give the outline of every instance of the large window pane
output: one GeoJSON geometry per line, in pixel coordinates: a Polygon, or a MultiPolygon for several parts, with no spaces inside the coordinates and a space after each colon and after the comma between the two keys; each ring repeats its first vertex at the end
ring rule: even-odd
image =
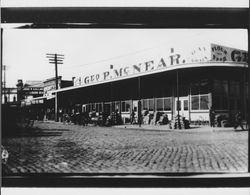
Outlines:
{"type": "Polygon", "coordinates": [[[96,108],[95,107],[95,103],[92,103],[92,110],[93,112],[96,108]]]}
{"type": "Polygon", "coordinates": [[[115,110],[118,110],[119,113],[120,109],[120,102],[118,101],[116,102],[115,103],[115,110]]]}
{"type": "Polygon", "coordinates": [[[233,96],[239,96],[240,94],[240,83],[237,81],[231,81],[230,84],[230,95],[233,96]]]}
{"type": "Polygon", "coordinates": [[[143,106],[142,104],[143,111],[144,110],[149,110],[148,101],[149,100],[145,99],[143,100],[142,101],[143,106]]]}
{"type": "Polygon", "coordinates": [[[208,108],[208,96],[207,95],[205,96],[200,96],[200,109],[203,110],[207,110],[208,108]]]}
{"type": "Polygon", "coordinates": [[[114,112],[115,112],[115,102],[112,102],[111,105],[111,111],[114,112]]]}
{"type": "Polygon", "coordinates": [[[171,98],[164,98],[164,110],[168,110],[166,111],[172,110],[172,103],[171,98]]]}
{"type": "Polygon", "coordinates": [[[149,99],[149,111],[153,111],[154,109],[154,99],[149,99]]]}
{"type": "Polygon", "coordinates": [[[129,112],[130,110],[131,105],[130,107],[130,101],[126,101],[126,110],[124,111],[129,112]]]}
{"type": "Polygon", "coordinates": [[[191,99],[191,106],[192,110],[198,110],[199,108],[199,96],[193,96],[191,99]]]}
{"type": "Polygon", "coordinates": [[[228,100],[226,96],[222,96],[224,97],[221,97],[222,101],[222,105],[221,108],[224,109],[228,109],[228,100]]]}
{"type": "Polygon", "coordinates": [[[188,110],[188,100],[184,100],[184,110],[188,110]]]}
{"type": "Polygon", "coordinates": [[[156,105],[157,103],[156,107],[157,105],[157,111],[163,111],[163,99],[162,98],[158,98],[157,100],[156,98],[156,105]]]}
{"type": "Polygon", "coordinates": [[[177,109],[175,110],[181,110],[181,101],[179,100],[180,101],[176,101],[176,107],[177,109]]]}
{"type": "Polygon", "coordinates": [[[223,95],[228,96],[228,81],[224,80],[223,82],[222,80],[222,91],[223,95]]]}
{"type": "Polygon", "coordinates": [[[220,80],[214,80],[214,93],[217,94],[221,94],[222,93],[222,89],[221,82],[220,80]]]}
{"type": "Polygon", "coordinates": [[[122,112],[125,112],[125,104],[126,106],[125,101],[123,101],[121,102],[122,106],[122,112]]]}

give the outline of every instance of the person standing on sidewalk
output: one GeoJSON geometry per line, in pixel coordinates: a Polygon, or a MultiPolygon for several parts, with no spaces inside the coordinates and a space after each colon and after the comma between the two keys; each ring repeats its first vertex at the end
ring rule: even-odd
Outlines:
{"type": "Polygon", "coordinates": [[[131,124],[134,124],[135,117],[135,113],[133,108],[130,118],[131,122],[131,124]]]}
{"type": "Polygon", "coordinates": [[[234,129],[236,130],[239,125],[243,131],[245,130],[242,123],[243,119],[242,113],[240,111],[238,112],[237,112],[235,116],[235,120],[234,129]]]}
{"type": "Polygon", "coordinates": [[[209,115],[210,125],[211,127],[215,127],[215,112],[212,107],[209,109],[209,115]]]}

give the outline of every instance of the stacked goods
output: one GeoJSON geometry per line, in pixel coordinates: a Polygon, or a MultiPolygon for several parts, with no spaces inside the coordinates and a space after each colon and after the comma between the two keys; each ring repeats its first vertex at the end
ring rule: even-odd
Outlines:
{"type": "Polygon", "coordinates": [[[161,112],[156,111],[154,114],[153,119],[151,121],[151,125],[156,125],[157,123],[157,121],[159,121],[161,114],[161,112]]]}
{"type": "Polygon", "coordinates": [[[184,118],[186,117],[179,116],[179,125],[178,122],[178,115],[176,115],[173,120],[172,120],[170,124],[170,128],[177,129],[188,129],[189,127],[189,121],[184,118]]]}
{"type": "Polygon", "coordinates": [[[118,112],[113,112],[112,114],[111,112],[111,117],[112,125],[121,125],[122,123],[122,119],[120,115],[121,114],[116,113],[118,112]]]}
{"type": "Polygon", "coordinates": [[[168,118],[167,114],[163,114],[162,116],[161,114],[159,121],[158,120],[157,124],[162,125],[168,124],[169,121],[168,118]]]}
{"type": "Polygon", "coordinates": [[[179,116],[179,125],[178,122],[178,116],[177,114],[174,118],[175,123],[174,128],[175,129],[184,129],[185,125],[184,127],[184,123],[181,116],[179,116]]]}
{"type": "Polygon", "coordinates": [[[148,114],[147,115],[143,117],[143,124],[150,124],[151,116],[152,115],[148,114]]]}

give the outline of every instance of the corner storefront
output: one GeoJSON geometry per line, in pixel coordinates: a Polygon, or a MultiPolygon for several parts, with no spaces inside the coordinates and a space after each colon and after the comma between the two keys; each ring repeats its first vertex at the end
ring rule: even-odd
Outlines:
{"type": "Polygon", "coordinates": [[[161,51],[153,52],[153,54],[141,59],[135,59],[135,63],[124,65],[129,60],[125,61],[121,65],[113,63],[108,65],[106,70],[93,72],[92,74],[83,75],[75,78],[73,87],[66,88],[57,90],[58,106],[63,112],[69,114],[73,111],[84,112],[89,112],[93,111],[109,115],[113,112],[118,111],[121,115],[124,122],[129,122],[133,110],[135,113],[135,119],[141,112],[143,117],[142,122],[152,124],[152,120],[147,120],[147,114],[152,116],[157,112],[167,115],[169,120],[173,119],[178,114],[184,117],[192,123],[209,124],[209,110],[212,106],[216,113],[229,121],[233,121],[236,112],[241,111],[246,117],[248,113],[248,67],[247,60],[248,52],[241,50],[227,47],[215,44],[209,44],[204,46],[198,46],[190,48],[160,48],[161,51]]]}

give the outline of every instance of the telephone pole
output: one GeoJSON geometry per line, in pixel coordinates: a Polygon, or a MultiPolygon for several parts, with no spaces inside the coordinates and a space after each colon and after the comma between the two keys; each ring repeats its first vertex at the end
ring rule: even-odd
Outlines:
{"type": "Polygon", "coordinates": [[[8,103],[7,102],[7,98],[6,83],[6,74],[7,66],[5,65],[2,66],[3,74],[3,78],[2,85],[3,83],[2,88],[4,90],[2,90],[4,98],[4,104],[8,103]]]}
{"type": "MultiPolygon", "coordinates": [[[[54,64],[55,66],[55,75],[56,91],[58,88],[58,66],[56,65],[61,64],[63,64],[64,56],[65,55],[59,54],[48,54],[50,53],[46,54],[46,57],[49,58],[49,63],[54,64]]],[[[55,94],[55,121],[58,122],[58,107],[57,92],[55,94]]]]}

